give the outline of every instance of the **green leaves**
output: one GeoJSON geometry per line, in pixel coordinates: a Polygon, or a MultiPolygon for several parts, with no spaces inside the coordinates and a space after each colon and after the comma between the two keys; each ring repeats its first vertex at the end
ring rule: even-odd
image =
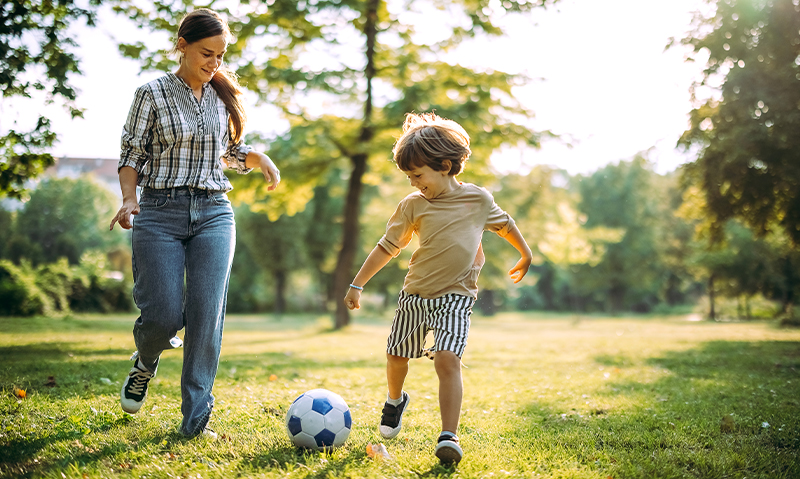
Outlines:
{"type": "Polygon", "coordinates": [[[777,228],[783,228],[795,244],[800,244],[800,136],[796,134],[800,129],[800,61],[800,6],[791,0],[777,0],[770,2],[755,2],[747,0],[718,1],[714,16],[697,19],[694,32],[682,43],[692,46],[697,57],[702,51],[709,56],[703,79],[694,85],[695,93],[703,87],[719,85],[720,98],[696,99],[698,105],[691,113],[691,127],[681,140],[683,144],[701,146],[701,152],[695,166],[686,169],[686,181],[699,183],[705,192],[708,210],[714,219],[715,238],[726,220],[735,217],[741,218],[762,236],[777,228]]]}
{"type": "MultiPolygon", "coordinates": [[[[71,0],[64,0],[56,2],[23,0],[4,4],[0,11],[0,93],[3,98],[19,97],[31,98],[35,91],[46,92],[46,102],[62,101],[73,118],[82,116],[83,111],[75,106],[76,92],[69,82],[69,75],[81,73],[78,59],[70,50],[76,43],[67,33],[68,28],[75,23],[85,21],[87,25],[93,26],[95,19],[94,7],[99,4],[99,0],[91,0],[86,8],[79,7],[71,0]]],[[[52,156],[45,152],[55,143],[56,135],[50,129],[50,121],[43,117],[39,117],[36,126],[28,131],[12,128],[0,138],[0,196],[23,198],[26,194],[25,183],[28,179],[36,177],[54,162],[52,156]]]]}

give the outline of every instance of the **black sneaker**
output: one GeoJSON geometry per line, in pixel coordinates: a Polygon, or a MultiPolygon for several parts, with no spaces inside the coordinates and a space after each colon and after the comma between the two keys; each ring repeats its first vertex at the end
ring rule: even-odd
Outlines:
{"type": "Polygon", "coordinates": [[[379,430],[382,437],[389,439],[396,437],[399,433],[402,426],[401,424],[402,416],[410,401],[410,396],[403,390],[402,397],[402,401],[399,405],[395,406],[386,401],[382,411],[382,415],[379,430]]]}
{"type": "Polygon", "coordinates": [[[459,463],[463,456],[463,451],[459,445],[459,438],[454,435],[445,433],[440,435],[437,441],[438,442],[434,453],[443,465],[455,465],[459,463]]]}
{"type": "Polygon", "coordinates": [[[123,384],[121,392],[121,405],[123,410],[130,414],[134,414],[139,411],[145,400],[147,393],[148,382],[155,376],[155,373],[150,371],[142,365],[141,360],[137,357],[133,366],[128,376],[123,384]]]}

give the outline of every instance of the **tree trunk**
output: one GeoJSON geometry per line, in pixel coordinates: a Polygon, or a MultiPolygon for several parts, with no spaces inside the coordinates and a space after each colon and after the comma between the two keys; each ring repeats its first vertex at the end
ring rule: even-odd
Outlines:
{"type": "Polygon", "coordinates": [[[367,154],[359,154],[352,158],[353,166],[346,199],[344,217],[342,246],[338,256],[336,268],[334,272],[334,298],[336,306],[335,322],[334,329],[339,329],[349,324],[349,311],[343,301],[353,275],[353,266],[358,246],[360,200],[362,188],[362,179],[366,170],[367,154]]]}
{"type": "Polygon", "coordinates": [[[493,290],[489,289],[485,289],[481,291],[480,298],[478,305],[482,313],[486,316],[493,316],[496,312],[495,295],[493,290]]]}
{"type": "Polygon", "coordinates": [[[286,300],[285,296],[287,277],[286,271],[281,270],[276,270],[274,273],[274,278],[276,283],[275,292],[276,296],[275,298],[274,313],[281,316],[286,310],[286,300]]]}
{"type": "Polygon", "coordinates": [[[709,313],[709,319],[716,321],[715,306],[714,279],[714,275],[713,274],[709,276],[708,284],[709,304],[710,308],[709,313]]]}
{"type": "Polygon", "coordinates": [[[797,277],[794,270],[790,255],[786,255],[784,263],[784,275],[785,279],[784,284],[785,291],[783,301],[782,309],[785,315],[789,318],[794,318],[794,310],[793,306],[794,300],[794,292],[797,281],[797,277]]]}
{"type": "Polygon", "coordinates": [[[352,279],[354,261],[358,245],[360,202],[362,190],[362,180],[367,168],[368,152],[367,146],[374,135],[374,131],[371,120],[373,107],[372,88],[372,80],[375,74],[374,60],[377,29],[377,14],[380,0],[368,0],[366,7],[364,29],[364,33],[366,41],[366,65],[365,69],[366,87],[366,98],[364,108],[364,116],[360,134],[358,152],[350,157],[353,167],[349,181],[344,214],[343,234],[342,247],[338,256],[336,268],[334,272],[334,292],[336,308],[334,328],[339,329],[349,324],[350,320],[349,311],[342,301],[352,279]]]}

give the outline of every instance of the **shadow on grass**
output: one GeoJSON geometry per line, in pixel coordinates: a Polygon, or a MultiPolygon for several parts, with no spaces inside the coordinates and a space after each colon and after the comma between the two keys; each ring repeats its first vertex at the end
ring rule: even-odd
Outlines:
{"type": "MultiPolygon", "coordinates": [[[[87,422],[86,417],[72,416],[53,417],[50,422],[54,426],[48,433],[39,435],[34,431],[30,431],[21,438],[13,439],[3,442],[3,454],[2,465],[11,466],[17,465],[23,470],[33,468],[47,468],[48,464],[34,464],[33,460],[38,452],[54,442],[67,441],[78,441],[89,434],[105,432],[128,425],[131,421],[130,415],[103,413],[93,417],[87,422]]],[[[96,459],[118,451],[119,447],[109,446],[105,449],[114,449],[105,452],[99,451],[87,455],[96,459]]],[[[0,413],[3,417],[14,413],[4,408],[0,413]]],[[[85,460],[76,456],[72,456],[69,461],[85,460]]]]}
{"type": "Polygon", "coordinates": [[[510,432],[514,442],[536,451],[547,451],[552,457],[535,457],[538,472],[546,472],[553,457],[569,457],[580,467],[618,478],[637,477],[746,477],[781,478],[800,478],[800,343],[785,341],[712,341],[690,350],[669,352],[659,357],[646,359],[643,364],[624,356],[597,356],[595,364],[617,368],[618,376],[625,377],[625,367],[648,366],[658,373],[653,381],[645,382],[611,380],[589,395],[586,409],[573,409],[553,403],[532,403],[521,412],[530,425],[510,432]],[[609,408],[601,407],[605,403],[622,405],[609,408]]]}

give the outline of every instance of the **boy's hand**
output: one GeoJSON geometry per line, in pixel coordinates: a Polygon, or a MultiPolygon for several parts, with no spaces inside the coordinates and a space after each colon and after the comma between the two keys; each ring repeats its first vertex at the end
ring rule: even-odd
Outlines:
{"type": "Polygon", "coordinates": [[[360,301],[361,291],[353,288],[349,288],[347,293],[344,299],[344,302],[348,309],[352,310],[355,309],[360,309],[360,301]]]}
{"type": "Polygon", "coordinates": [[[515,284],[521,281],[527,273],[531,263],[531,258],[527,257],[522,257],[517,263],[508,273],[515,284]]]}

